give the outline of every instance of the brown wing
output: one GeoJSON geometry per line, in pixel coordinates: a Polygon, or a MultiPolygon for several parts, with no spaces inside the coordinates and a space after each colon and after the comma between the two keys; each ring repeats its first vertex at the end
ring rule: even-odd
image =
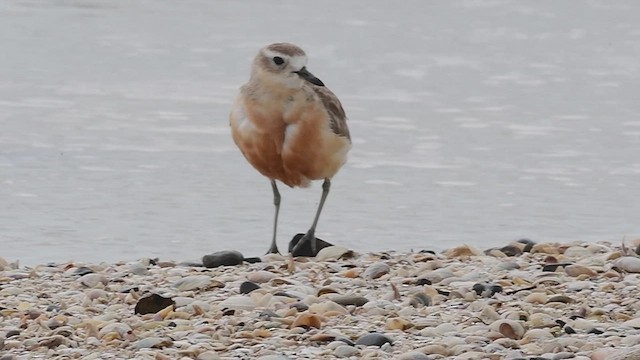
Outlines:
{"type": "Polygon", "coordinates": [[[345,137],[351,140],[349,130],[347,124],[345,112],[339,100],[328,88],[319,86],[311,86],[317,95],[318,95],[329,115],[330,121],[330,127],[335,134],[345,137]]]}

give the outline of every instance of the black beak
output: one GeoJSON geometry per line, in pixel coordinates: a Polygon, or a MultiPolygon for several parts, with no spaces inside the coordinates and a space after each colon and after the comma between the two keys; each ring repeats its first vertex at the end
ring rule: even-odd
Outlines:
{"type": "Polygon", "coordinates": [[[306,67],[304,67],[298,71],[293,72],[297,74],[301,77],[301,78],[315,85],[320,86],[324,86],[323,82],[307,70],[306,67]]]}

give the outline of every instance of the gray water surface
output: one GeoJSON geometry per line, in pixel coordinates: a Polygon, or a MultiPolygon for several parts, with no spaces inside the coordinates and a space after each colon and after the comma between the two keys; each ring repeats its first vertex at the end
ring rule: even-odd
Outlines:
{"type": "MultiPolygon", "coordinates": [[[[195,259],[215,250],[238,249],[250,257],[264,253],[270,241],[273,209],[270,183],[248,165],[230,138],[227,117],[238,87],[248,80],[250,61],[261,46],[285,40],[301,45],[310,57],[308,68],[339,96],[347,112],[354,144],[348,162],[336,177],[318,229],[320,238],[361,251],[427,249],[439,250],[464,243],[487,249],[524,236],[537,241],[606,240],[618,242],[640,236],[640,3],[634,1],[402,1],[335,1],[299,2],[227,1],[5,0],[0,3],[0,256],[26,264],[69,261],[114,261],[156,256],[176,260],[195,259]]],[[[292,235],[308,229],[320,194],[320,182],[307,189],[288,189],[283,185],[279,243],[282,250],[292,235]]]]}

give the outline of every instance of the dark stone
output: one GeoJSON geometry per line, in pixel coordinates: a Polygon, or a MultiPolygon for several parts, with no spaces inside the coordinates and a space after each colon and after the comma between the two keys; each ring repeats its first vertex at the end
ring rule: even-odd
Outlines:
{"type": "Polygon", "coordinates": [[[295,253],[291,252],[305,234],[297,233],[292,239],[289,243],[288,250],[294,257],[315,257],[320,250],[326,247],[333,246],[333,245],[319,238],[316,238],[316,250],[315,254],[311,249],[311,245],[310,242],[303,244],[301,248],[297,249],[295,253]]]}
{"type": "Polygon", "coordinates": [[[572,264],[570,263],[555,263],[553,264],[547,264],[543,266],[542,271],[545,272],[555,272],[560,267],[564,267],[572,264]]]}
{"type": "Polygon", "coordinates": [[[472,290],[474,290],[478,296],[482,295],[485,289],[485,285],[478,283],[477,283],[473,285],[472,290]]]}
{"type": "Polygon", "coordinates": [[[130,293],[131,291],[135,292],[139,292],[140,290],[141,289],[137,286],[132,286],[134,287],[126,287],[119,291],[122,293],[130,293]]]}
{"type": "Polygon", "coordinates": [[[20,334],[20,330],[15,329],[11,329],[6,332],[5,337],[8,339],[15,336],[19,336],[20,334]]]}
{"type": "Polygon", "coordinates": [[[418,253],[426,253],[434,255],[436,255],[435,251],[431,250],[422,250],[418,253]]]}
{"type": "Polygon", "coordinates": [[[295,308],[298,312],[303,312],[309,309],[308,305],[305,304],[301,302],[296,302],[291,305],[291,308],[295,308]]]}
{"type": "Polygon", "coordinates": [[[244,260],[244,256],[240,252],[236,251],[219,251],[209,255],[205,255],[202,260],[203,266],[207,268],[213,268],[221,266],[234,266],[242,264],[244,260]]]}
{"type": "Polygon", "coordinates": [[[239,289],[241,294],[248,294],[251,292],[260,288],[260,286],[254,283],[249,281],[245,281],[240,285],[240,289],[239,289]]]}
{"type": "Polygon", "coordinates": [[[356,344],[354,342],[347,338],[341,337],[339,337],[334,340],[339,341],[340,341],[350,346],[355,346],[356,344]]]}
{"type": "Polygon", "coordinates": [[[586,332],[589,334],[594,334],[599,335],[604,333],[604,331],[596,328],[593,328],[586,332]]]}
{"type": "Polygon", "coordinates": [[[145,314],[156,313],[161,310],[169,306],[173,306],[175,310],[175,302],[170,298],[166,298],[160,295],[156,294],[152,294],[139,299],[139,300],[135,307],[135,313],[143,315],[145,314]]]}
{"type": "Polygon", "coordinates": [[[498,249],[506,255],[509,256],[518,256],[522,254],[522,250],[516,246],[512,245],[508,245],[498,249]]]}
{"type": "Polygon", "coordinates": [[[244,261],[251,264],[256,263],[258,263],[262,262],[262,259],[258,257],[251,257],[249,258],[244,258],[244,261]]]}
{"type": "Polygon", "coordinates": [[[94,272],[91,268],[84,266],[83,266],[76,268],[72,273],[73,275],[82,276],[87,274],[94,273],[94,272]]]}
{"type": "Polygon", "coordinates": [[[436,289],[437,293],[444,296],[449,297],[451,293],[452,292],[440,289],[436,289]]]}
{"type": "Polygon", "coordinates": [[[362,306],[365,304],[369,301],[367,298],[360,296],[350,296],[346,295],[348,296],[340,296],[332,297],[331,300],[338,304],[342,305],[343,306],[353,305],[357,307],[362,306]]]}
{"type": "Polygon", "coordinates": [[[503,290],[502,286],[498,285],[491,285],[489,289],[489,297],[490,297],[497,293],[502,293],[503,290]]]}
{"type": "Polygon", "coordinates": [[[357,345],[372,346],[376,346],[380,347],[387,343],[393,345],[392,341],[387,337],[381,334],[377,333],[369,333],[362,336],[357,340],[355,344],[357,345]]]}
{"type": "Polygon", "coordinates": [[[414,293],[411,297],[410,304],[415,307],[431,306],[432,304],[432,300],[430,296],[422,292],[414,293]]]}
{"type": "Polygon", "coordinates": [[[529,239],[521,239],[516,242],[518,242],[524,244],[526,244],[525,245],[522,251],[523,252],[527,253],[531,251],[533,247],[536,243],[533,241],[529,239]]]}
{"type": "Polygon", "coordinates": [[[576,334],[576,331],[572,328],[569,326],[565,326],[564,329],[565,333],[570,334],[576,334]]]}
{"type": "Polygon", "coordinates": [[[559,319],[555,321],[560,327],[564,327],[566,324],[566,322],[562,321],[564,320],[559,319]]]}
{"type": "Polygon", "coordinates": [[[235,314],[235,310],[233,309],[224,308],[223,310],[222,308],[222,315],[225,316],[233,316],[235,314]]]}
{"type": "Polygon", "coordinates": [[[420,278],[416,280],[415,285],[423,286],[426,285],[432,285],[432,282],[429,280],[425,278],[420,278]]]}
{"type": "Polygon", "coordinates": [[[55,304],[51,304],[50,306],[49,304],[45,310],[45,311],[50,312],[59,312],[61,309],[60,305],[55,304]]]}

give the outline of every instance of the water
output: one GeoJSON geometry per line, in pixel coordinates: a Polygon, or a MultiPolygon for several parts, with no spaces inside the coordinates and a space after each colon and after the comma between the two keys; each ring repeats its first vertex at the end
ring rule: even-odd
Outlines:
{"type": "MultiPolygon", "coordinates": [[[[253,256],[262,254],[269,246],[273,208],[269,183],[248,165],[230,139],[227,116],[238,87],[247,80],[250,61],[260,47],[275,41],[290,41],[305,47],[310,58],[308,68],[339,96],[347,111],[354,144],[348,163],[336,177],[318,229],[321,238],[359,250],[444,249],[464,242],[486,249],[524,236],[538,241],[607,240],[616,242],[640,236],[640,22],[640,4],[634,1],[536,1],[379,2],[365,1],[301,2],[32,0],[4,0],[0,4],[0,256],[26,264],[69,261],[114,261],[156,256],[177,260],[194,259],[218,249],[236,249],[253,256]]],[[[320,183],[307,190],[281,188],[283,198],[279,242],[282,250],[293,234],[307,230],[320,194],[320,183]]]]}

